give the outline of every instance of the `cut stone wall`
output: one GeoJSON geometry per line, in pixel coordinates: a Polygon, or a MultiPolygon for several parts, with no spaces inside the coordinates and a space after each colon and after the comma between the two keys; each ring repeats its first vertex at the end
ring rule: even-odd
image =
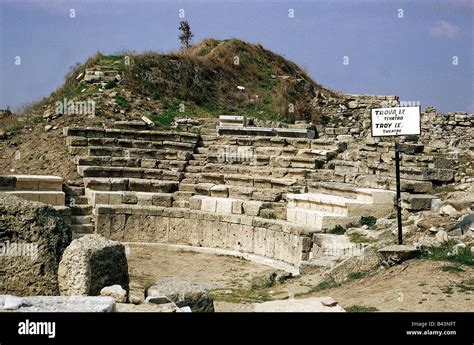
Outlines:
{"type": "Polygon", "coordinates": [[[255,254],[292,264],[297,265],[303,260],[308,260],[312,244],[312,240],[307,228],[290,225],[286,222],[261,218],[229,214],[230,215],[222,215],[200,211],[175,208],[144,207],[110,206],[101,205],[97,207],[96,221],[98,233],[113,240],[128,242],[159,242],[177,244],[183,244],[202,247],[221,248],[255,254]]]}

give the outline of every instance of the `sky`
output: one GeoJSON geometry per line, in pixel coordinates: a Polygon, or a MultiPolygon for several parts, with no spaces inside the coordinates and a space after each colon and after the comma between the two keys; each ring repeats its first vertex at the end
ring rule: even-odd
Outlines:
{"type": "Polygon", "coordinates": [[[208,38],[226,39],[237,38],[253,43],[258,43],[303,67],[315,81],[331,89],[350,94],[375,94],[398,95],[400,100],[419,102],[423,108],[430,105],[442,112],[463,111],[474,112],[474,41],[474,0],[324,0],[320,1],[288,0],[265,1],[227,0],[152,1],[148,0],[0,0],[0,109],[9,106],[14,109],[47,96],[63,83],[64,77],[71,67],[99,51],[105,54],[113,54],[123,50],[168,52],[179,48],[178,27],[180,20],[187,20],[195,36],[193,42],[208,38]]]}

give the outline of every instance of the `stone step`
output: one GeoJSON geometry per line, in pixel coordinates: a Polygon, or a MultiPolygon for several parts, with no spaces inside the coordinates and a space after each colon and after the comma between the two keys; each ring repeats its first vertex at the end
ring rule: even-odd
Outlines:
{"type": "Polygon", "coordinates": [[[67,145],[73,147],[89,146],[98,147],[114,147],[125,148],[146,149],[165,150],[167,149],[179,151],[187,151],[191,152],[195,149],[195,144],[191,143],[176,141],[151,141],[140,139],[130,139],[108,138],[96,138],[74,137],[67,137],[66,142],[67,145]]]}
{"type": "Polygon", "coordinates": [[[243,215],[252,216],[259,216],[264,209],[269,207],[268,204],[260,201],[237,199],[238,198],[218,197],[199,195],[194,195],[189,200],[189,209],[194,210],[203,211],[211,213],[243,215]]]}
{"type": "MultiPolygon", "coordinates": [[[[400,166],[400,178],[422,181],[451,182],[454,178],[454,170],[448,169],[443,169],[424,167],[408,167],[400,166]]],[[[370,164],[368,167],[374,174],[378,175],[382,175],[391,177],[395,177],[395,168],[392,164],[385,163],[370,164]]]]}
{"type": "Polygon", "coordinates": [[[67,196],[66,201],[67,205],[86,205],[88,204],[88,200],[86,196],[82,195],[80,196],[67,196]]]}
{"type": "Polygon", "coordinates": [[[92,206],[88,205],[77,205],[73,207],[71,207],[71,215],[74,216],[84,216],[91,215],[92,213],[92,206]]]}
{"type": "MultiPolygon", "coordinates": [[[[374,203],[332,195],[311,193],[305,194],[287,194],[286,197],[288,201],[287,217],[288,221],[307,226],[313,226],[318,229],[328,229],[338,225],[345,225],[352,222],[358,222],[361,216],[369,216],[382,217],[387,215],[394,210],[393,198],[390,203],[374,203]]],[[[382,196],[379,201],[385,201],[382,196]]]]}
{"type": "Polygon", "coordinates": [[[113,126],[117,129],[136,130],[147,130],[148,128],[147,124],[145,122],[141,121],[115,121],[113,126]]]}
{"type": "Polygon", "coordinates": [[[287,221],[301,226],[306,226],[317,230],[318,231],[325,231],[332,228],[337,225],[344,226],[352,222],[357,222],[360,218],[344,216],[339,213],[329,212],[330,211],[313,210],[305,208],[291,207],[287,207],[287,221]]]}
{"type": "Polygon", "coordinates": [[[7,175],[5,176],[0,176],[0,191],[58,191],[58,192],[62,191],[63,178],[55,176],[39,175],[7,175]]]}
{"type": "Polygon", "coordinates": [[[155,149],[146,149],[124,148],[111,147],[95,146],[96,147],[90,146],[85,149],[85,155],[84,151],[78,152],[74,152],[75,154],[85,156],[107,156],[114,157],[137,158],[153,159],[162,160],[188,160],[192,157],[192,153],[184,151],[180,151],[168,149],[163,150],[155,149]]]}
{"type": "Polygon", "coordinates": [[[308,181],[307,185],[309,193],[320,193],[343,197],[351,199],[355,199],[363,202],[385,204],[394,203],[395,192],[389,190],[379,189],[361,188],[353,184],[332,182],[320,182],[308,181]]]}
{"type": "Polygon", "coordinates": [[[165,169],[178,171],[182,171],[187,165],[187,161],[183,160],[161,160],[138,158],[125,158],[121,157],[99,156],[76,156],[75,159],[75,164],[81,166],[104,166],[127,167],[138,167],[150,169],[165,169]]]}
{"type": "Polygon", "coordinates": [[[203,166],[207,163],[205,161],[195,160],[191,160],[189,161],[188,162],[189,166],[203,166]]]}
{"type": "Polygon", "coordinates": [[[132,191],[99,191],[86,189],[86,194],[89,200],[89,204],[94,207],[98,205],[118,205],[122,204],[133,205],[142,205],[153,206],[172,207],[173,195],[170,193],[136,192],[132,191]]]}
{"type": "Polygon", "coordinates": [[[26,191],[22,190],[20,191],[5,191],[5,193],[30,201],[39,202],[53,206],[65,206],[65,193],[61,191],[26,191]]]}
{"type": "Polygon", "coordinates": [[[286,168],[272,167],[270,170],[266,164],[261,166],[246,164],[226,164],[208,163],[203,166],[203,173],[214,173],[218,172],[224,174],[254,175],[254,176],[274,178],[301,179],[305,179],[318,170],[305,168],[286,168]]]}
{"type": "Polygon", "coordinates": [[[185,183],[181,182],[179,185],[179,191],[187,192],[191,192],[195,193],[195,183],[185,183]]]}
{"type": "Polygon", "coordinates": [[[109,138],[132,139],[139,138],[143,140],[156,141],[171,141],[192,143],[196,143],[199,137],[197,134],[186,132],[158,131],[122,130],[124,129],[112,129],[100,127],[65,127],[62,134],[66,137],[72,136],[76,137],[97,138],[109,138]]]}
{"type": "Polygon", "coordinates": [[[207,154],[205,154],[193,153],[192,155],[192,159],[198,161],[206,161],[207,157],[207,154]]]}
{"type": "Polygon", "coordinates": [[[93,220],[92,216],[88,215],[86,216],[72,216],[71,218],[72,224],[81,224],[85,225],[94,223],[93,222],[93,220]]]}
{"type": "Polygon", "coordinates": [[[127,167],[111,167],[107,166],[103,167],[99,166],[78,166],[77,169],[78,174],[83,177],[98,177],[121,178],[153,179],[164,180],[180,180],[184,177],[182,172],[160,169],[131,168],[127,167]]]}
{"type": "Polygon", "coordinates": [[[63,190],[67,196],[83,196],[84,194],[84,187],[82,186],[76,186],[66,185],[67,184],[63,185],[63,190]]]}
{"type": "MultiPolygon", "coordinates": [[[[392,191],[396,190],[396,179],[392,177],[379,175],[365,174],[358,174],[354,181],[355,184],[361,187],[380,189],[380,188],[392,190],[392,191]]],[[[401,189],[403,192],[416,193],[431,193],[433,190],[432,181],[423,181],[401,178],[401,189]]]]}
{"type": "Polygon", "coordinates": [[[94,233],[94,226],[91,224],[72,224],[71,226],[71,230],[72,230],[74,234],[90,234],[94,233]]]}
{"type": "Polygon", "coordinates": [[[235,136],[274,137],[279,137],[302,138],[312,139],[315,137],[316,133],[314,129],[305,129],[283,128],[257,127],[233,126],[225,125],[227,126],[217,126],[216,128],[219,135],[235,136]]]}
{"type": "Polygon", "coordinates": [[[109,191],[134,191],[141,192],[164,193],[171,193],[178,190],[179,181],[167,180],[158,180],[126,178],[84,178],[84,183],[86,188],[94,190],[109,191]]]}
{"type": "Polygon", "coordinates": [[[306,193],[304,194],[287,194],[288,206],[290,208],[296,208],[328,213],[329,214],[343,216],[352,216],[351,212],[358,211],[366,208],[366,206],[372,206],[369,203],[334,195],[311,193],[306,193]]]}
{"type": "Polygon", "coordinates": [[[189,200],[195,193],[191,191],[177,191],[173,193],[173,202],[178,201],[176,202],[183,201],[189,201],[189,200]]]}
{"type": "Polygon", "coordinates": [[[188,165],[184,170],[185,172],[190,173],[200,173],[204,172],[204,166],[200,165],[188,165]]]}
{"type": "Polygon", "coordinates": [[[268,177],[259,177],[246,175],[228,174],[227,175],[218,173],[203,173],[198,176],[198,183],[206,183],[223,184],[236,186],[240,186],[262,188],[276,188],[285,187],[285,188],[297,185],[297,179],[283,179],[268,177]]]}
{"type": "Polygon", "coordinates": [[[196,153],[199,154],[205,154],[209,152],[209,148],[207,147],[197,147],[196,149],[196,153]]]}
{"type": "Polygon", "coordinates": [[[340,153],[341,152],[345,151],[347,148],[347,143],[339,141],[336,141],[332,139],[327,139],[319,138],[311,141],[310,146],[311,149],[315,149],[331,151],[340,153]]]}

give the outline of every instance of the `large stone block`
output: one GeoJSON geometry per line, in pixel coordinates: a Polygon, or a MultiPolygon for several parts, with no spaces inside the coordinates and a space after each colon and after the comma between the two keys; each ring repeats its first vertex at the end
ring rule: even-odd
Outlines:
{"type": "Polygon", "coordinates": [[[28,295],[59,295],[58,277],[57,277],[60,258],[67,245],[71,242],[72,234],[70,229],[63,221],[60,213],[49,206],[23,200],[13,196],[0,193],[0,270],[1,274],[0,285],[0,293],[12,294],[21,296],[28,295]]]}
{"type": "Polygon", "coordinates": [[[61,261],[59,265],[58,276],[59,288],[61,295],[99,295],[102,288],[113,285],[119,285],[127,291],[129,290],[129,282],[128,265],[125,253],[125,248],[121,243],[109,240],[99,235],[91,234],[93,235],[86,235],[73,241],[65,250],[61,261]]]}
{"type": "MultiPolygon", "coordinates": [[[[84,312],[115,312],[115,302],[112,297],[94,296],[29,296],[20,298],[18,308],[14,311],[21,312],[31,313],[44,312],[84,312]]],[[[0,295],[0,312],[4,311],[4,305],[7,300],[14,296],[4,295],[0,295]]]]}

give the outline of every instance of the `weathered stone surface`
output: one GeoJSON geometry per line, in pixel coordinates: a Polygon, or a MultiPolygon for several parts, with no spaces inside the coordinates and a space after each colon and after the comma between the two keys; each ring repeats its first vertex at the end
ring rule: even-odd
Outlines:
{"type": "Polygon", "coordinates": [[[213,298],[208,293],[206,289],[202,286],[178,280],[169,276],[168,278],[163,278],[145,290],[145,294],[146,298],[156,296],[160,296],[164,295],[174,302],[179,307],[189,306],[193,312],[214,312],[213,298]]]}
{"type": "Polygon", "coordinates": [[[142,313],[142,312],[165,313],[176,312],[180,309],[173,303],[162,304],[146,303],[139,304],[121,303],[116,303],[116,312],[138,312],[142,313]]]}
{"type": "Polygon", "coordinates": [[[381,259],[383,264],[391,265],[398,264],[414,257],[419,253],[419,250],[413,247],[405,245],[391,245],[393,246],[388,246],[378,250],[381,259]]]}
{"type": "Polygon", "coordinates": [[[435,236],[435,240],[439,243],[442,244],[446,243],[449,239],[448,233],[446,231],[442,230],[441,230],[437,232],[435,236]]]}
{"type": "Polygon", "coordinates": [[[458,215],[458,212],[453,206],[449,205],[445,205],[440,208],[439,212],[441,215],[445,215],[449,216],[454,217],[458,215]]]}
{"type": "Polygon", "coordinates": [[[15,312],[85,312],[115,312],[115,302],[113,298],[99,296],[95,297],[87,296],[32,296],[22,297],[22,303],[19,308],[12,310],[4,309],[5,301],[12,296],[0,295],[0,312],[14,311],[15,312]]]}
{"type": "Polygon", "coordinates": [[[49,206],[43,204],[27,201],[13,196],[0,193],[0,254],[0,269],[1,273],[0,286],[0,293],[6,293],[23,296],[30,295],[59,295],[59,289],[57,276],[59,263],[62,253],[70,242],[72,235],[71,231],[62,219],[60,213],[49,206]]]}
{"type": "Polygon", "coordinates": [[[402,196],[403,206],[408,209],[414,211],[427,210],[431,209],[432,201],[439,198],[433,195],[417,194],[405,194],[403,195],[402,196]]]}
{"type": "Polygon", "coordinates": [[[3,309],[6,310],[15,310],[19,309],[22,305],[23,303],[23,299],[20,297],[8,295],[6,297],[5,295],[3,309]]]}
{"type": "Polygon", "coordinates": [[[127,291],[129,290],[129,283],[128,266],[124,247],[121,243],[109,240],[99,235],[91,234],[93,235],[86,235],[73,241],[70,246],[66,248],[59,266],[58,277],[60,291],[62,295],[98,295],[102,288],[117,284],[127,291]]]}
{"type": "Polygon", "coordinates": [[[255,312],[343,312],[345,311],[342,307],[337,304],[331,303],[330,302],[331,306],[324,305],[323,302],[328,304],[329,298],[327,297],[319,297],[315,298],[293,299],[279,300],[255,304],[254,309],[255,312]]]}
{"type": "Polygon", "coordinates": [[[380,267],[380,262],[379,257],[375,248],[371,247],[366,247],[358,253],[360,255],[355,255],[346,259],[327,271],[322,274],[321,279],[325,281],[330,280],[336,283],[341,283],[347,280],[348,275],[351,273],[367,271],[371,271],[380,267]]]}
{"type": "Polygon", "coordinates": [[[413,243],[413,244],[415,248],[422,250],[427,250],[433,248],[437,248],[441,246],[441,245],[435,238],[427,236],[423,236],[419,238],[413,243]]]}
{"type": "Polygon", "coordinates": [[[109,296],[113,298],[118,303],[126,303],[127,299],[127,291],[123,289],[120,285],[114,285],[112,286],[104,287],[100,292],[101,297],[102,296],[109,296]]]}

